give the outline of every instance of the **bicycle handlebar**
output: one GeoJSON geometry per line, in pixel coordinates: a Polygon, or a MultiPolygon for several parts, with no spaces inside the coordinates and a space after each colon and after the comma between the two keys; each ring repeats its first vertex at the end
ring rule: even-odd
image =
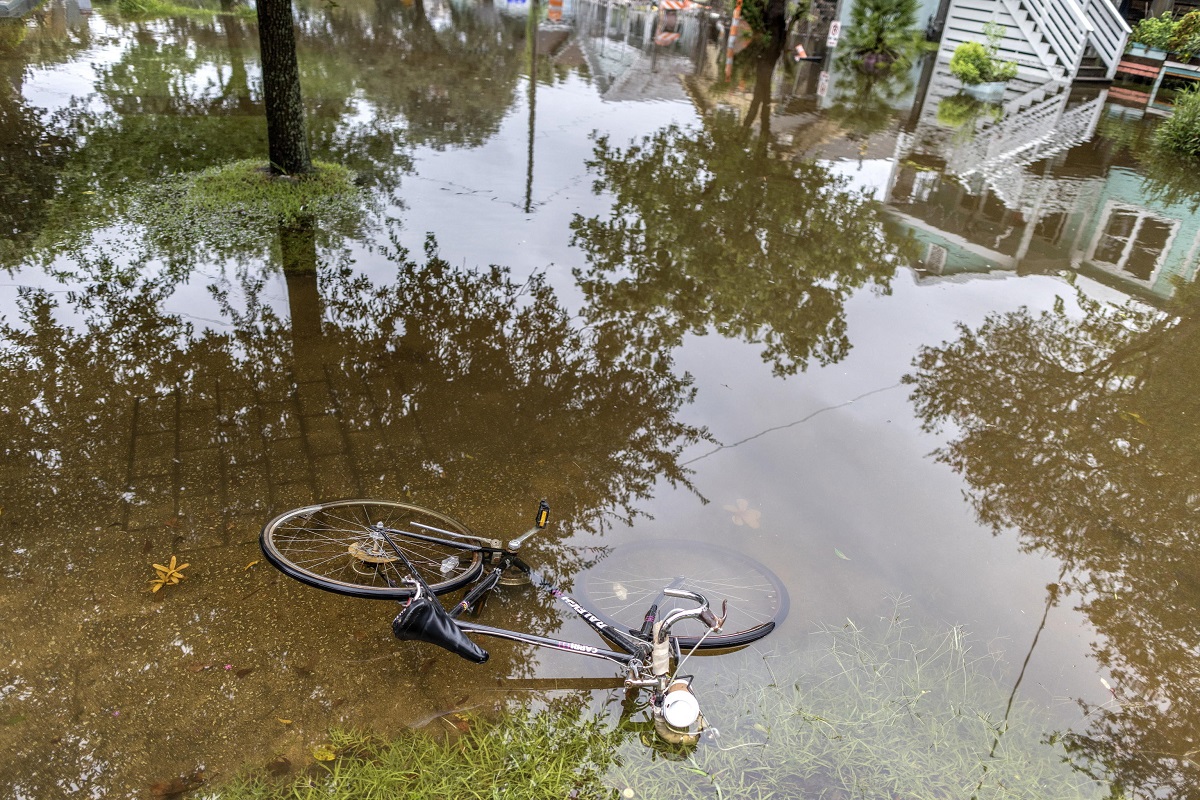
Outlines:
{"type": "Polygon", "coordinates": [[[726,600],[722,604],[722,613],[719,617],[713,613],[706,598],[701,594],[687,590],[672,588],[665,588],[662,594],[675,598],[692,600],[699,605],[694,609],[676,609],[667,614],[655,628],[659,636],[665,641],[671,627],[683,619],[692,618],[697,618],[713,631],[719,631],[725,622],[726,600]]]}

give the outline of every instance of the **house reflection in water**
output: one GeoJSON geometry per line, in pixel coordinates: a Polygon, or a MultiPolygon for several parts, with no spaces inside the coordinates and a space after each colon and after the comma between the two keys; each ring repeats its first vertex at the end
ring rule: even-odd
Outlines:
{"type": "MultiPolygon", "coordinates": [[[[920,20],[942,34],[938,49],[906,75],[866,81],[829,33],[832,22],[847,27],[851,1],[815,3],[811,17],[796,29],[785,54],[800,44],[815,62],[779,64],[771,83],[770,133],[776,154],[839,163],[873,188],[895,218],[924,244],[918,271],[926,278],[1001,270],[1027,274],[1074,269],[1143,297],[1165,299],[1173,294],[1175,279],[1194,280],[1200,249],[1200,223],[1185,192],[1181,201],[1148,189],[1132,148],[1118,146],[1096,132],[1110,126],[1145,129],[1138,113],[1110,92],[1128,29],[1114,6],[1101,1],[1087,6],[1092,36],[1056,48],[1062,37],[1039,38],[1031,20],[1038,5],[996,3],[994,16],[1006,24],[1003,54],[1019,62],[1021,68],[1001,99],[987,103],[967,96],[947,65],[956,43],[981,36],[984,19],[962,0],[928,0],[921,4],[920,20]]],[[[618,3],[575,0],[575,27],[590,66],[609,100],[690,98],[705,113],[721,108],[743,116],[752,103],[750,87],[720,81],[727,22],[700,14],[684,14],[672,23],[683,35],[673,47],[654,47],[656,16],[618,3]]]]}
{"type": "Polygon", "coordinates": [[[898,219],[925,244],[922,271],[933,276],[999,270],[1034,273],[1072,268],[1133,293],[1167,298],[1174,292],[1173,279],[1194,280],[1200,245],[1200,223],[1190,203],[1164,201],[1152,196],[1135,164],[1114,160],[1105,142],[1096,137],[1098,123],[1121,116],[1122,108],[1108,103],[1108,90],[1052,83],[1007,99],[995,112],[984,112],[956,127],[943,109],[960,98],[952,93],[956,81],[938,66],[924,98],[915,128],[899,134],[895,173],[883,199],[898,219]]]}

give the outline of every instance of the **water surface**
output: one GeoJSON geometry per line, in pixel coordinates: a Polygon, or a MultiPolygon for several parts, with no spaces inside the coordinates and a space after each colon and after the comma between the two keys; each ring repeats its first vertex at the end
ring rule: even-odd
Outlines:
{"type": "MultiPolygon", "coordinates": [[[[805,652],[818,628],[905,614],[922,624],[970,631],[973,653],[998,656],[1001,691],[988,715],[1000,725],[1006,693],[1037,708],[1046,749],[1071,742],[1070,762],[1137,795],[1185,797],[1194,783],[1196,602],[1195,308],[1188,289],[1199,251],[1192,195],[1144,157],[1148,121],[1086,87],[1013,88],[1012,109],[953,127],[937,109],[956,89],[934,61],[901,75],[863,74],[831,53],[823,63],[740,64],[726,83],[717,29],[697,16],[679,21],[680,41],[655,49],[652,17],[634,8],[576,3],[558,24],[537,6],[380,0],[298,9],[300,63],[315,156],[354,168],[370,200],[361,219],[298,230],[231,224],[222,240],[139,224],[139,193],[169,176],[266,154],[255,27],[244,14],[132,20],[106,4],[84,17],[72,3],[43,5],[0,52],[0,129],[4,168],[1,398],[5,455],[0,504],[0,782],[16,797],[149,797],[178,775],[214,780],[285,757],[302,766],[331,725],[391,731],[511,696],[520,680],[610,676],[605,666],[495,642],[485,668],[389,636],[392,606],[336,597],[290,582],[259,559],[257,532],[274,513],[323,498],[373,496],[428,504],[496,536],[524,530],[541,496],[553,503],[555,522],[530,553],[568,584],[613,546],[646,536],[722,543],[772,566],[791,591],[792,613],[763,648],[805,652]],[[182,583],[150,593],[151,564],[188,562],[182,583]],[[1137,303],[1119,318],[1092,302],[1137,303]]],[[[569,613],[516,589],[487,608],[488,623],[587,637],[569,613]]],[[[765,649],[753,649],[696,667],[717,688],[758,664],[765,649]]]]}

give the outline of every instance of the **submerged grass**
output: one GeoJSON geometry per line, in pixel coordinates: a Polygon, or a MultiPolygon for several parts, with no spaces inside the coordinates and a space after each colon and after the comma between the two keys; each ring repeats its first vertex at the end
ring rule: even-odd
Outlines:
{"type": "Polygon", "coordinates": [[[283,226],[313,225],[325,233],[354,234],[368,216],[369,197],[355,182],[354,173],[339,165],[315,161],[313,173],[302,177],[272,176],[265,161],[245,160],[167,179],[157,185],[141,189],[134,200],[130,215],[132,221],[144,227],[149,238],[172,252],[206,245],[219,250],[234,250],[252,247],[257,239],[283,226]]]}
{"type": "Polygon", "coordinates": [[[705,690],[705,713],[723,733],[693,748],[668,747],[655,740],[646,721],[626,718],[614,725],[579,696],[559,697],[536,711],[527,704],[498,719],[458,718],[462,733],[445,739],[413,731],[387,738],[342,732],[331,734],[335,760],[287,783],[250,776],[210,796],[227,800],[402,798],[728,798],[845,800],[1051,798],[1069,800],[1099,796],[1101,787],[1069,767],[1060,748],[1043,740],[1040,709],[1020,701],[1010,703],[1009,691],[995,679],[995,658],[975,658],[961,629],[931,633],[910,628],[895,614],[880,630],[867,631],[853,624],[820,631],[822,647],[804,654],[763,654],[723,692],[705,690]]]}
{"type": "Polygon", "coordinates": [[[897,613],[879,630],[866,631],[853,623],[820,631],[821,647],[802,656],[777,654],[763,656],[756,667],[741,672],[734,690],[722,695],[705,694],[707,716],[725,725],[718,747],[700,747],[689,759],[690,770],[663,771],[629,760],[609,778],[627,784],[644,797],[848,798],[866,800],[902,798],[1016,798],[1069,800],[1099,796],[1101,787],[1071,769],[1060,746],[1045,743],[1040,708],[1018,700],[1009,705],[1009,691],[996,680],[996,659],[974,656],[962,629],[937,632],[910,629],[897,613]],[[707,779],[711,786],[696,785],[697,774],[707,779]]]}

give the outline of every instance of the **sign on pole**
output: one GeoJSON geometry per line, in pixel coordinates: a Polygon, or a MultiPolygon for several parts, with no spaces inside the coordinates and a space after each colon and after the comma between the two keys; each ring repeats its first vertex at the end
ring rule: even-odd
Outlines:
{"type": "Polygon", "coordinates": [[[840,36],[840,22],[835,20],[836,21],[831,22],[826,43],[829,48],[836,47],[840,36]]]}

